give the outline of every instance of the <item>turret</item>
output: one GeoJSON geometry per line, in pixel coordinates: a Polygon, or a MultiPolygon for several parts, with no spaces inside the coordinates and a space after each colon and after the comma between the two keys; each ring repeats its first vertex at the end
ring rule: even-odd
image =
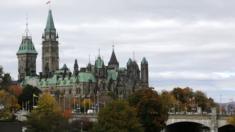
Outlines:
{"type": "Polygon", "coordinates": [[[148,63],[145,57],[144,57],[141,62],[141,82],[143,86],[148,87],[149,86],[149,82],[148,69],[148,63]]]}
{"type": "Polygon", "coordinates": [[[22,37],[22,40],[19,49],[17,53],[18,63],[18,78],[21,82],[25,77],[26,76],[35,76],[36,74],[36,62],[37,54],[38,54],[36,50],[32,41],[32,37],[27,34],[29,34],[28,27],[28,22],[26,25],[26,35],[22,37]]]}
{"type": "Polygon", "coordinates": [[[111,57],[108,63],[108,68],[111,69],[118,69],[119,67],[119,61],[118,63],[115,53],[114,48],[113,46],[113,50],[111,56],[111,57]]]}
{"type": "Polygon", "coordinates": [[[74,73],[73,73],[76,77],[78,75],[79,71],[78,62],[77,64],[77,59],[75,59],[74,68],[74,73]]]}
{"type": "Polygon", "coordinates": [[[95,73],[97,77],[105,77],[105,68],[103,59],[99,56],[101,55],[99,55],[96,60],[95,63],[95,73]]]}
{"type": "Polygon", "coordinates": [[[59,55],[58,38],[58,34],[57,34],[53,19],[52,12],[53,11],[49,10],[47,19],[46,28],[45,26],[44,32],[42,36],[42,71],[44,75],[46,73],[46,69],[45,68],[48,62],[48,68],[50,73],[52,73],[59,69],[59,55]]]}

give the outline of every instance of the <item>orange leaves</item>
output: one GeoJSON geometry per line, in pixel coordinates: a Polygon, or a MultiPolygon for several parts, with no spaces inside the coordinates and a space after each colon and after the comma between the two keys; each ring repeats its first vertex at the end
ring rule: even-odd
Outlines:
{"type": "Polygon", "coordinates": [[[64,118],[68,119],[69,118],[72,116],[72,110],[70,109],[66,109],[63,113],[64,118]]]}

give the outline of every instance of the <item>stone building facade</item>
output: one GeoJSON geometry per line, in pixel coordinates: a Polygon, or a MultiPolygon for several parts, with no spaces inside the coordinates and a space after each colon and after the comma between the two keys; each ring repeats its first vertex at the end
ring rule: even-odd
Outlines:
{"type": "Polygon", "coordinates": [[[22,41],[19,48],[17,53],[18,63],[18,80],[24,80],[26,76],[36,76],[36,65],[37,51],[35,49],[34,45],[32,41],[32,37],[28,35],[28,32],[26,28],[26,35],[22,37],[22,41]]]}
{"type": "MultiPolygon", "coordinates": [[[[94,63],[89,62],[86,67],[79,67],[77,59],[74,62],[74,66],[72,70],[68,68],[65,63],[59,70],[59,56],[58,37],[54,23],[51,9],[49,12],[47,20],[47,24],[42,37],[42,71],[39,75],[35,76],[31,76],[31,74],[26,74],[26,76],[22,82],[23,85],[29,84],[35,86],[39,88],[43,91],[49,91],[54,94],[65,95],[70,95],[82,97],[90,97],[94,95],[106,93],[111,93],[117,97],[121,98],[125,98],[137,89],[145,87],[148,87],[149,83],[148,72],[148,63],[146,59],[147,58],[143,58],[139,67],[135,59],[129,59],[125,67],[120,67],[118,60],[116,56],[114,48],[113,48],[110,59],[107,65],[104,62],[104,61],[99,54],[94,63]]],[[[29,60],[24,60],[24,63],[33,63],[35,62],[26,62],[29,60]]],[[[19,71],[19,75],[21,75],[21,71],[19,71]]]]}

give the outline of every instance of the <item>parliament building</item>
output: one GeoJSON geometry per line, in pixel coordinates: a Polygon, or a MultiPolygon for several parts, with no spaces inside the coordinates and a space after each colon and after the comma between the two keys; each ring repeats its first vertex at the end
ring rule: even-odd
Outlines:
{"type": "Polygon", "coordinates": [[[105,64],[103,60],[99,54],[94,63],[89,62],[86,67],[80,67],[77,60],[74,61],[74,65],[72,69],[69,69],[65,64],[61,67],[59,67],[59,37],[55,27],[52,14],[52,10],[49,10],[47,20],[46,26],[43,33],[42,38],[42,71],[37,75],[36,68],[36,61],[38,53],[36,50],[31,37],[26,30],[26,34],[22,38],[21,44],[17,53],[18,63],[18,79],[23,86],[28,84],[37,87],[42,91],[49,91],[53,94],[71,95],[76,96],[84,97],[88,97],[99,94],[111,92],[117,97],[121,98],[125,98],[129,95],[136,90],[141,88],[148,87],[149,83],[149,79],[148,62],[144,56],[139,66],[135,59],[129,58],[126,64],[126,67],[120,67],[118,60],[116,56],[114,48],[112,50],[111,56],[108,64],[105,64]]]}

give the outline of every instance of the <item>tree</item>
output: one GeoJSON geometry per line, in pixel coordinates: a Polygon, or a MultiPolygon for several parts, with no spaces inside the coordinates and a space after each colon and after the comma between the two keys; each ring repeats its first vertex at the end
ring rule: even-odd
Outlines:
{"type": "Polygon", "coordinates": [[[67,131],[67,127],[68,123],[66,119],[64,118],[61,110],[54,97],[52,96],[48,93],[45,93],[41,95],[38,102],[37,108],[33,110],[32,111],[28,118],[28,121],[26,122],[28,125],[28,131],[31,132],[62,132],[67,131]]]}
{"type": "Polygon", "coordinates": [[[232,116],[228,118],[227,122],[232,125],[235,126],[235,116],[232,116]]]}
{"type": "Polygon", "coordinates": [[[201,92],[203,91],[198,91],[194,92],[191,88],[187,87],[185,88],[181,88],[177,87],[179,88],[174,88],[171,92],[172,95],[176,98],[177,102],[177,111],[192,111],[194,108],[196,111],[196,107],[201,107],[202,111],[210,112],[211,108],[217,106],[213,99],[212,98],[208,98],[205,93],[201,92]]]}
{"type": "MultiPolygon", "coordinates": [[[[87,117],[83,117],[83,118],[78,119],[80,120],[76,120],[72,122],[71,122],[69,126],[70,126],[70,131],[73,132],[81,132],[81,130],[84,131],[91,131],[93,126],[93,122],[88,119],[87,117]]],[[[96,132],[96,130],[94,131],[96,132]]]]}
{"type": "Polygon", "coordinates": [[[8,88],[11,84],[12,80],[10,75],[11,74],[8,73],[4,74],[4,75],[2,79],[2,83],[1,81],[0,87],[1,89],[8,90],[8,88]]]}
{"type": "Polygon", "coordinates": [[[177,104],[177,100],[176,99],[171,93],[166,91],[162,91],[161,95],[160,96],[162,102],[166,108],[167,109],[172,110],[170,111],[175,112],[175,108],[177,104]]]}
{"type": "Polygon", "coordinates": [[[8,120],[13,118],[13,114],[12,113],[21,107],[19,105],[17,99],[14,95],[12,95],[8,92],[4,90],[0,90],[0,108],[1,106],[0,112],[0,116],[1,120],[5,120],[8,119],[8,120]]]}
{"type": "Polygon", "coordinates": [[[116,100],[108,104],[102,109],[101,110],[98,115],[98,123],[94,125],[93,131],[98,132],[142,132],[143,130],[140,123],[139,122],[138,118],[135,116],[137,115],[135,110],[134,108],[129,106],[128,102],[127,102],[123,100],[116,100]]]}
{"type": "Polygon", "coordinates": [[[18,101],[20,105],[25,105],[27,102],[30,107],[31,110],[34,104],[35,106],[36,102],[36,97],[34,103],[33,101],[33,97],[34,99],[33,95],[39,96],[38,95],[42,92],[36,87],[34,87],[30,85],[26,85],[23,89],[23,90],[19,97],[18,96],[18,101]]]}
{"type": "Polygon", "coordinates": [[[132,95],[129,98],[129,102],[131,106],[135,107],[137,111],[137,115],[140,119],[140,121],[143,126],[145,130],[145,132],[158,132],[163,128],[165,127],[165,121],[167,120],[168,116],[168,109],[164,104],[157,92],[149,88],[145,88],[137,91],[132,95]]]}

